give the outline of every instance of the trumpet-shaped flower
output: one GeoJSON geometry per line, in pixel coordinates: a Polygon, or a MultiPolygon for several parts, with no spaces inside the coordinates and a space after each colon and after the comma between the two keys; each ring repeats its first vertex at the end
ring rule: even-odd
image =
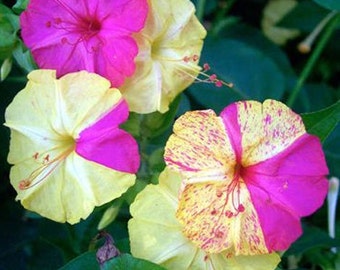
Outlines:
{"type": "Polygon", "coordinates": [[[301,234],[300,218],[311,214],[322,205],[327,192],[328,184],[325,176],[328,172],[320,142],[316,136],[307,134],[300,116],[278,101],[267,100],[262,104],[255,101],[237,102],[225,108],[219,117],[211,110],[189,112],[177,120],[174,126],[174,133],[168,140],[165,151],[165,161],[169,167],[181,173],[183,179],[177,217],[184,228],[183,233],[193,242],[201,248],[212,253],[224,251],[231,255],[243,255],[260,254],[287,249],[301,234]]]}
{"type": "Polygon", "coordinates": [[[148,11],[147,0],[84,0],[80,1],[48,0],[31,0],[28,5],[27,10],[21,14],[20,21],[24,43],[31,49],[34,59],[40,68],[56,69],[58,77],[68,73],[83,70],[96,73],[110,80],[113,87],[117,87],[121,85],[126,77],[133,75],[135,68],[134,59],[139,51],[137,45],[131,35],[141,30],[144,25],[148,11]]]}
{"type": "Polygon", "coordinates": [[[168,106],[176,96],[193,82],[200,70],[197,64],[198,60],[203,44],[203,39],[206,35],[206,31],[195,16],[195,9],[193,4],[188,0],[149,0],[149,13],[143,30],[134,35],[138,44],[139,52],[136,58],[136,71],[134,75],[126,80],[120,89],[127,101],[131,110],[140,113],[148,113],[156,111],[164,112],[168,110],[168,106]]]}
{"type": "Polygon", "coordinates": [[[181,175],[167,168],[160,174],[159,185],[149,185],[141,192],[137,196],[130,209],[133,217],[128,223],[132,255],[137,257],[149,260],[154,262],[160,264],[170,270],[184,270],[188,269],[203,270],[223,269],[240,270],[269,270],[274,269],[281,259],[276,253],[247,256],[238,256],[228,257],[227,252],[223,251],[216,253],[211,253],[206,251],[190,240],[186,236],[183,232],[183,226],[176,217],[176,211],[179,205],[178,193],[181,185],[181,175]]]}
{"type": "Polygon", "coordinates": [[[118,197],[135,183],[135,173],[138,169],[139,165],[138,145],[132,136],[120,129],[119,125],[128,118],[128,108],[119,91],[110,87],[110,82],[98,75],[83,71],[69,74],[57,79],[54,70],[38,70],[30,73],[28,77],[29,81],[25,88],[19,92],[7,109],[5,115],[6,121],[5,125],[11,129],[10,151],[8,157],[8,162],[15,165],[11,168],[10,177],[11,183],[17,192],[17,197],[25,208],[36,212],[55,221],[62,222],[76,223],[82,218],[86,218],[92,211],[94,207],[108,202],[118,197]]]}

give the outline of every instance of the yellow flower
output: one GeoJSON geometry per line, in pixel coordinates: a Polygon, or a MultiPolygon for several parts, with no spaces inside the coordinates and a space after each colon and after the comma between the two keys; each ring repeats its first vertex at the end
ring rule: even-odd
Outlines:
{"type": "Polygon", "coordinates": [[[193,82],[200,70],[197,64],[206,32],[194,14],[195,10],[194,5],[188,0],[149,0],[149,12],[145,26],[143,30],[135,35],[139,49],[139,53],[136,59],[136,70],[134,75],[126,80],[126,81],[120,89],[129,104],[130,110],[140,113],[148,113],[156,111],[166,112],[170,103],[176,96],[193,82]]]}
{"type": "Polygon", "coordinates": [[[259,255],[245,256],[235,256],[227,257],[226,252],[214,253],[209,253],[200,248],[186,237],[183,233],[183,227],[176,217],[176,213],[179,203],[178,196],[181,184],[181,179],[180,175],[166,168],[160,176],[158,185],[148,185],[142,192],[138,194],[135,201],[131,206],[130,210],[133,217],[129,222],[129,231],[132,254],[136,257],[145,259],[161,265],[170,270],[194,269],[197,270],[220,269],[243,270],[260,270],[275,269],[280,260],[279,256],[275,253],[259,255]]]}
{"type": "Polygon", "coordinates": [[[55,71],[49,70],[36,70],[29,74],[27,87],[20,91],[6,110],[6,124],[11,130],[10,151],[8,157],[8,162],[15,165],[11,168],[10,177],[11,183],[18,193],[17,198],[24,207],[50,219],[61,222],[77,223],[81,218],[85,219],[95,207],[108,202],[118,197],[130,187],[135,181],[135,173],[139,166],[139,159],[137,143],[129,134],[119,128],[119,124],[126,120],[128,116],[128,106],[117,89],[110,89],[110,82],[98,75],[83,71],[66,75],[57,80],[55,71]]]}

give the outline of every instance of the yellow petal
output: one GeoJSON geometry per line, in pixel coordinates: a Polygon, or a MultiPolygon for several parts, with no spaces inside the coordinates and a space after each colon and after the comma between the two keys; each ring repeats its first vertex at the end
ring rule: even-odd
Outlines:
{"type": "Polygon", "coordinates": [[[25,88],[14,98],[13,102],[20,104],[27,104],[22,106],[11,106],[6,111],[6,125],[13,129],[22,131],[26,133],[30,131],[45,140],[48,138],[52,140],[58,140],[63,135],[70,135],[76,138],[80,131],[87,127],[98,119],[109,110],[121,99],[121,93],[116,89],[110,89],[110,82],[98,75],[84,71],[68,74],[57,80],[55,70],[34,70],[28,76],[29,80],[25,88]],[[15,124],[11,119],[15,119],[15,124]]]}
{"type": "Polygon", "coordinates": [[[170,103],[176,96],[193,82],[200,69],[196,63],[185,63],[182,59],[186,56],[200,55],[203,44],[202,40],[205,36],[206,32],[195,16],[195,9],[191,1],[185,0],[149,0],[149,14],[144,29],[135,36],[139,49],[139,53],[136,59],[136,70],[134,75],[126,80],[124,84],[120,89],[127,100],[129,104],[130,110],[140,113],[148,113],[156,111],[166,112],[170,103]]]}
{"type": "Polygon", "coordinates": [[[36,164],[31,160],[26,161],[12,167],[10,177],[11,183],[18,193],[16,200],[21,200],[22,205],[29,210],[36,212],[43,216],[58,222],[66,222],[73,224],[88,217],[95,207],[106,203],[118,197],[135,183],[135,175],[119,172],[86,160],[74,153],[72,153],[64,160],[42,184],[23,190],[19,190],[19,181],[28,176],[36,164]]]}
{"type": "Polygon", "coordinates": [[[265,160],[274,156],[285,149],[299,137],[305,133],[305,129],[301,117],[281,102],[273,100],[267,100],[262,104],[256,101],[247,101],[237,103],[238,113],[238,120],[242,137],[242,165],[247,166],[252,165],[265,160]]]}

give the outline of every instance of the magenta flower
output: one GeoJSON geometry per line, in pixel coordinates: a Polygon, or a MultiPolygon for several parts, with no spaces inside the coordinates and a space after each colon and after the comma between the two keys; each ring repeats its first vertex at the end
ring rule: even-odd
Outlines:
{"type": "Polygon", "coordinates": [[[93,0],[71,1],[53,0],[31,0],[26,11],[19,17],[22,30],[22,37],[25,43],[32,52],[34,58],[40,68],[56,69],[58,77],[68,73],[83,70],[96,73],[110,80],[113,87],[118,87],[123,83],[125,78],[132,75],[135,69],[134,59],[138,52],[137,44],[131,35],[144,27],[148,9],[147,0],[93,0]]]}
{"type": "Polygon", "coordinates": [[[301,117],[280,102],[267,99],[263,104],[255,101],[238,102],[226,107],[218,118],[212,110],[189,112],[177,120],[174,126],[174,134],[170,137],[165,150],[165,160],[168,166],[182,175],[182,185],[176,217],[184,227],[183,232],[193,243],[210,253],[218,253],[224,251],[229,255],[252,255],[284,250],[302,234],[300,218],[311,214],[323,204],[328,188],[327,175],[328,171],[321,145],[317,137],[306,133],[301,117]]]}

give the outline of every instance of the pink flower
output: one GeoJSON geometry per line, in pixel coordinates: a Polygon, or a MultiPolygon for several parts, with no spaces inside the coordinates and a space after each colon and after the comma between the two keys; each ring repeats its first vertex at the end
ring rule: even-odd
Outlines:
{"type": "Polygon", "coordinates": [[[144,26],[148,9],[147,0],[84,0],[80,1],[72,0],[68,1],[58,0],[31,0],[26,10],[20,17],[23,41],[32,52],[34,58],[40,68],[56,69],[58,77],[74,71],[85,70],[99,74],[111,81],[112,86],[117,87],[121,85],[126,77],[133,75],[135,68],[134,59],[138,52],[136,41],[131,37],[132,33],[140,31],[144,26]]]}
{"type": "Polygon", "coordinates": [[[262,104],[255,101],[237,102],[225,108],[218,118],[212,110],[189,112],[177,120],[174,126],[174,134],[170,137],[165,150],[165,160],[168,166],[182,175],[182,185],[176,217],[184,227],[183,232],[193,243],[208,252],[215,253],[226,251],[228,255],[252,255],[284,250],[302,234],[300,218],[311,214],[322,205],[327,193],[328,183],[325,177],[328,171],[320,142],[316,136],[307,134],[300,116],[278,101],[267,100],[262,104]]]}

